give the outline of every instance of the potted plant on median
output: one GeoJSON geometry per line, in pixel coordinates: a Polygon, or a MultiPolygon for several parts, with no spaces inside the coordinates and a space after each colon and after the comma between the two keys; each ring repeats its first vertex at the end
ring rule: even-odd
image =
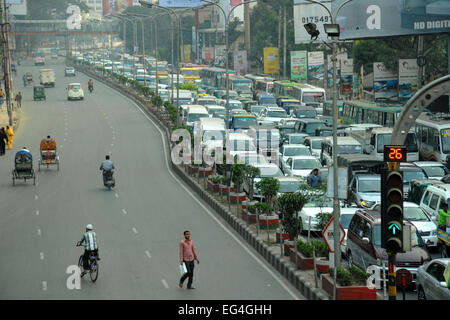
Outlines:
{"type": "Polygon", "coordinates": [[[286,239],[284,248],[285,250],[285,255],[289,255],[289,248],[294,247],[295,240],[300,232],[302,227],[300,219],[298,217],[298,212],[302,209],[304,205],[307,201],[306,197],[300,193],[285,193],[277,199],[278,206],[280,213],[282,225],[281,232],[281,237],[285,238],[282,232],[286,231],[289,239],[286,239]]]}
{"type": "Polygon", "coordinates": [[[240,201],[246,200],[245,199],[245,194],[241,195],[241,190],[242,184],[244,180],[245,169],[245,165],[240,163],[234,163],[231,167],[230,171],[231,173],[231,179],[235,187],[235,191],[234,193],[230,195],[230,200],[233,204],[237,202],[239,205],[240,201]]]}
{"type": "Polygon", "coordinates": [[[324,242],[315,240],[310,243],[298,240],[296,244],[297,248],[297,252],[292,247],[290,250],[290,259],[294,264],[297,260],[297,265],[300,269],[305,270],[314,270],[314,260],[313,251],[315,252],[316,260],[316,267],[318,272],[328,272],[328,263],[317,263],[318,261],[323,260],[327,261],[329,254],[328,248],[324,242]],[[297,254],[297,257],[294,255],[297,254]]]}
{"type": "Polygon", "coordinates": [[[278,179],[272,178],[264,178],[256,183],[256,187],[264,197],[265,201],[267,204],[267,209],[263,215],[259,219],[259,225],[260,229],[276,229],[279,224],[279,217],[273,211],[273,204],[275,200],[279,190],[280,184],[278,179]]]}
{"type": "MultiPolygon", "coordinates": [[[[376,287],[369,287],[367,284],[367,280],[370,275],[362,271],[356,267],[350,267],[348,271],[341,268],[337,268],[336,281],[337,288],[336,289],[336,300],[376,300],[376,287]]],[[[322,274],[322,289],[332,296],[334,288],[333,281],[334,273],[334,269],[330,268],[329,274],[322,274]]]]}
{"type": "Polygon", "coordinates": [[[261,212],[265,212],[267,209],[267,204],[263,202],[258,202],[255,204],[249,205],[245,208],[242,209],[242,219],[245,221],[249,224],[253,224],[257,222],[257,217],[256,219],[257,214],[261,212]]]}

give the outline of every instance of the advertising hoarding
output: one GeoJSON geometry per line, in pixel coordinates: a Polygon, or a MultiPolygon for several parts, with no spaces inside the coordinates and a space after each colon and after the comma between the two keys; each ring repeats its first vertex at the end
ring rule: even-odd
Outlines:
{"type": "Polygon", "coordinates": [[[196,7],[205,4],[202,0],[159,0],[159,6],[165,7],[178,8],[196,7]]]}
{"type": "Polygon", "coordinates": [[[214,61],[214,65],[218,67],[225,67],[226,65],[226,57],[227,53],[226,49],[226,45],[217,45],[215,46],[214,61]]]}
{"type": "Polygon", "coordinates": [[[418,89],[418,76],[419,70],[416,59],[399,59],[399,82],[398,84],[399,100],[402,101],[408,100],[418,89]]]}
{"type": "Polygon", "coordinates": [[[247,74],[248,67],[247,58],[247,51],[243,50],[241,51],[236,51],[234,54],[234,70],[239,73],[242,74],[247,74]]]}
{"type": "MultiPolygon", "coordinates": [[[[436,33],[446,33],[450,32],[450,0],[360,0],[350,2],[342,7],[336,20],[341,29],[339,39],[344,40],[351,39],[372,38],[401,35],[412,35],[436,33]]],[[[337,0],[332,2],[332,13],[334,14],[346,0],[337,0]]]]}
{"type": "Polygon", "coordinates": [[[133,0],[103,0],[102,5],[103,16],[107,16],[116,14],[121,13],[128,7],[133,6],[133,0]]]}
{"type": "Polygon", "coordinates": [[[307,72],[308,68],[307,59],[307,51],[291,51],[291,79],[296,80],[307,80],[307,72]]]}
{"type": "Polygon", "coordinates": [[[213,62],[214,60],[214,48],[212,47],[203,47],[202,50],[202,59],[204,62],[205,63],[209,64],[213,62]]]}
{"type": "MultiPolygon", "coordinates": [[[[348,53],[344,52],[342,53],[338,53],[337,55],[336,68],[337,72],[335,73],[337,74],[336,81],[338,87],[340,84],[341,69],[342,61],[346,59],[347,59],[347,54],[348,53]]],[[[331,88],[333,84],[333,66],[331,58],[332,58],[332,55],[328,55],[327,58],[327,85],[330,89],[331,88]]]]}
{"type": "Polygon", "coordinates": [[[308,80],[322,80],[324,76],[325,67],[324,64],[324,56],[323,51],[316,51],[314,52],[308,52],[308,80]]]}
{"type": "Polygon", "coordinates": [[[374,84],[373,89],[374,87],[375,100],[390,100],[397,101],[398,95],[398,76],[395,74],[387,70],[382,62],[376,62],[373,64],[374,76],[374,84]]]}
{"type": "Polygon", "coordinates": [[[278,74],[279,70],[279,49],[275,47],[266,47],[268,48],[264,48],[264,73],[267,74],[278,74]]]}
{"type": "Polygon", "coordinates": [[[341,93],[344,94],[352,94],[353,90],[353,59],[344,59],[342,60],[341,61],[341,93]]]}
{"type": "Polygon", "coordinates": [[[6,0],[8,6],[9,4],[9,13],[12,15],[27,15],[27,0],[6,0]]]}
{"type": "MultiPolygon", "coordinates": [[[[331,23],[331,19],[327,11],[321,6],[317,4],[309,2],[305,0],[294,0],[294,22],[295,44],[307,43],[311,43],[311,37],[306,31],[303,24],[312,23],[316,24],[317,29],[320,33],[316,41],[330,41],[324,31],[323,24],[326,23],[331,23]]],[[[331,1],[319,1],[323,4],[331,11],[331,1]]]]}

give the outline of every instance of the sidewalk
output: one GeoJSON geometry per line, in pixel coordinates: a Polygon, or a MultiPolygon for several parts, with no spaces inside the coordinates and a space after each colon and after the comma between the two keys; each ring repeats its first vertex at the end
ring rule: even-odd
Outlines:
{"type": "MultiPolygon", "coordinates": [[[[4,108],[0,109],[0,128],[9,125],[9,119],[6,107],[2,107],[4,108]]],[[[17,130],[20,118],[21,112],[20,110],[19,112],[13,111],[12,113],[13,121],[13,125],[12,127],[14,132],[17,130]]]]}

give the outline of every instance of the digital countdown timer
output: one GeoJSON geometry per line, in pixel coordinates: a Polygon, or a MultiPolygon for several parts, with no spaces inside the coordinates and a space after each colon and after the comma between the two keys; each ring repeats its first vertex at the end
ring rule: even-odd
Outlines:
{"type": "Polygon", "coordinates": [[[406,146],[402,146],[386,145],[384,148],[384,162],[406,162],[407,160],[407,151],[406,146]]]}

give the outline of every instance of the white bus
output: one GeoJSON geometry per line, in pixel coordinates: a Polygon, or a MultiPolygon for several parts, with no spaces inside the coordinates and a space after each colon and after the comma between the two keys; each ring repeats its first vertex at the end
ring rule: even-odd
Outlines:
{"type": "Polygon", "coordinates": [[[313,86],[309,84],[303,83],[299,83],[294,86],[292,92],[292,96],[300,101],[306,105],[307,105],[319,108],[323,108],[323,103],[326,99],[326,94],[325,89],[318,87],[313,86]]]}
{"type": "Polygon", "coordinates": [[[421,160],[437,161],[446,163],[446,158],[450,153],[450,118],[449,114],[443,114],[439,113],[433,114],[422,113],[417,119],[415,123],[415,129],[419,146],[419,156],[421,160]]]}

